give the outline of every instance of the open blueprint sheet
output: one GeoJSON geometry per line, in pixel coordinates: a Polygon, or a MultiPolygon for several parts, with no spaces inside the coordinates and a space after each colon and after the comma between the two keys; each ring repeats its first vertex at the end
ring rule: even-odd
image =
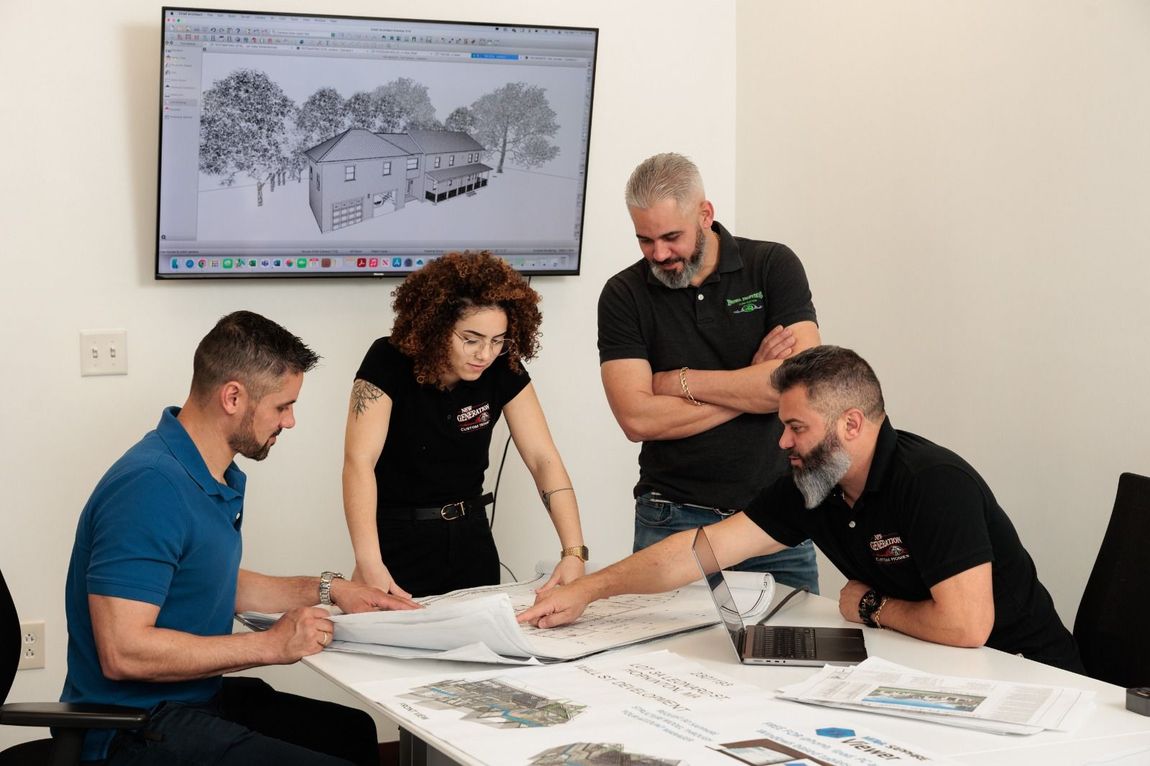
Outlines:
{"type": "Polygon", "coordinates": [[[648,766],[738,766],[742,764],[825,764],[861,766],[896,763],[943,764],[941,760],[908,743],[896,743],[869,728],[858,714],[779,702],[761,688],[722,675],[666,650],[630,656],[604,655],[575,662],[531,668],[507,668],[451,674],[449,665],[439,674],[366,682],[354,686],[357,692],[388,709],[401,724],[418,735],[464,746],[469,757],[494,766],[556,766],[574,763],[627,763],[648,766]]]}
{"type": "MultiPolygon", "coordinates": [[[[398,658],[424,658],[507,664],[530,664],[572,660],[617,647],[707,626],[718,622],[712,604],[703,588],[690,587],[662,594],[617,596],[592,603],[574,625],[542,630],[515,622],[516,614],[534,603],[534,591],[548,580],[542,576],[533,581],[470,589],[418,600],[427,607],[421,610],[334,615],[335,636],[328,650],[370,654],[398,658]]],[[[275,616],[246,613],[239,616],[242,623],[255,628],[275,616]]]]}
{"type": "Polygon", "coordinates": [[[1071,688],[1002,682],[927,674],[872,656],[855,667],[825,667],[806,681],[779,689],[780,698],[819,705],[886,714],[1005,734],[1033,734],[1044,730],[1073,731],[1091,709],[1093,693],[1071,688]]]}

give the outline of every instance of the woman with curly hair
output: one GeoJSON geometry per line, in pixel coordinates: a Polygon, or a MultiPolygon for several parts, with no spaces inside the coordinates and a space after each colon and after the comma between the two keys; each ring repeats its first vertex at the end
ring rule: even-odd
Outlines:
{"type": "Polygon", "coordinates": [[[562,556],[544,589],[581,577],[586,556],[575,495],[523,361],[535,357],[539,347],[539,295],[504,261],[486,252],[445,254],[411,275],[394,291],[395,320],[391,336],[375,340],[355,376],[346,427],[343,479],[344,507],[356,560],[354,579],[377,586],[395,595],[420,596],[500,582],[499,559],[484,508],[493,498],[482,491],[493,427],[505,413],[511,436],[538,489],[561,542],[562,556]]]}

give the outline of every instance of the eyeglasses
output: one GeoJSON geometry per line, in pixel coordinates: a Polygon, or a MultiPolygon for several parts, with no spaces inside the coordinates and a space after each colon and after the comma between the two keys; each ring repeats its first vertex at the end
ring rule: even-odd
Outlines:
{"type": "Polygon", "coordinates": [[[504,356],[510,351],[512,344],[510,340],[505,338],[495,338],[488,340],[463,335],[453,329],[453,333],[462,341],[464,350],[468,354],[478,357],[483,350],[489,346],[493,356],[504,356]]]}

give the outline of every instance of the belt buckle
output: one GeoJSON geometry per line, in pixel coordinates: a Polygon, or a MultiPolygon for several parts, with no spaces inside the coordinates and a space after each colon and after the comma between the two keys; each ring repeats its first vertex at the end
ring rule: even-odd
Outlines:
{"type": "Polygon", "coordinates": [[[448,504],[441,507],[440,512],[441,518],[446,521],[451,521],[456,520],[466,515],[465,501],[459,501],[457,502],[448,504]]]}

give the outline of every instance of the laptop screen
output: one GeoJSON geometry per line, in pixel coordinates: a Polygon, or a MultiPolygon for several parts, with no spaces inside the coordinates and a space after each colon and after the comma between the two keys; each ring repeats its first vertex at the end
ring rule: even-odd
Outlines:
{"type": "Polygon", "coordinates": [[[694,554],[711,592],[721,618],[729,632],[739,634],[744,627],[732,593],[723,575],[703,527],[699,527],[696,531],[693,547],[694,554]]]}

